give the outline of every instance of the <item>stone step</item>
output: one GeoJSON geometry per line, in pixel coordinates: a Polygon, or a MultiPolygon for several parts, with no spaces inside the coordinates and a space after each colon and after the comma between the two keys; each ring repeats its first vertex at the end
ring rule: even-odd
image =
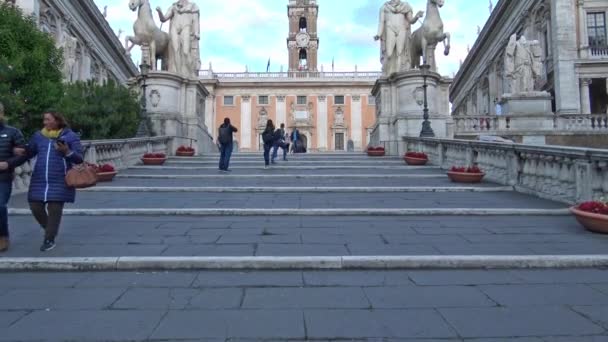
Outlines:
{"type": "Polygon", "coordinates": [[[134,174],[128,173],[119,173],[115,178],[124,179],[130,178],[149,179],[216,179],[237,178],[242,179],[246,178],[259,179],[272,179],[285,178],[293,180],[296,179],[311,179],[322,178],[327,179],[331,178],[336,179],[352,178],[369,179],[394,179],[433,178],[444,179],[448,177],[444,174],[405,174],[401,173],[395,174],[309,174],[272,174],[270,171],[266,174],[222,174],[218,173],[214,174],[176,174],[172,173],[166,174],[150,174],[138,173],[134,174]]]}
{"type": "MultiPolygon", "coordinates": [[[[316,161],[292,160],[285,162],[281,160],[277,160],[277,165],[297,165],[302,166],[306,165],[310,166],[333,165],[349,165],[357,167],[363,167],[373,165],[390,165],[407,166],[404,161],[400,160],[384,159],[386,160],[363,160],[359,161],[347,160],[338,160],[316,161]]],[[[167,160],[164,165],[212,165],[217,166],[219,162],[218,160],[208,161],[182,160],[167,160]]],[[[259,158],[255,160],[231,160],[229,165],[238,165],[242,166],[249,165],[257,165],[265,163],[263,158],[259,158]]]]}
{"type": "Polygon", "coordinates": [[[605,255],[608,240],[584,230],[572,216],[536,215],[417,216],[204,216],[104,216],[100,218],[68,215],[63,219],[57,247],[51,254],[38,252],[42,232],[29,215],[9,217],[11,227],[19,227],[11,232],[12,247],[0,260],[10,257],[83,257],[158,256],[314,256],[435,255],[583,255],[590,254],[605,255]]]}
{"type": "Polygon", "coordinates": [[[191,270],[387,270],[396,269],[403,270],[446,270],[455,269],[459,270],[482,269],[549,269],[600,268],[608,266],[608,255],[540,255],[519,255],[497,256],[480,255],[466,256],[461,255],[423,256],[385,256],[381,255],[363,256],[347,256],[294,256],[210,257],[199,257],[195,256],[181,257],[131,257],[127,256],[115,257],[78,257],[56,258],[51,257],[35,258],[0,258],[0,271],[8,272],[41,271],[164,271],[191,270]]]}
{"type": "MultiPolygon", "coordinates": [[[[451,182],[446,176],[428,177],[424,178],[416,177],[387,177],[379,178],[351,177],[347,174],[342,177],[319,177],[324,175],[313,177],[284,176],[280,177],[273,177],[271,172],[263,177],[258,176],[252,177],[243,177],[238,175],[224,174],[196,178],[163,176],[152,178],[139,178],[130,171],[120,174],[111,182],[98,183],[98,186],[132,186],[141,187],[154,186],[163,187],[167,186],[180,187],[199,187],[203,186],[224,187],[264,187],[268,188],[277,187],[394,187],[428,186],[433,187],[458,187],[463,185],[451,182]]],[[[494,187],[499,185],[494,183],[483,182],[474,185],[477,187],[494,187]]],[[[144,172],[136,172],[142,174],[144,172]]]]}
{"type": "Polygon", "coordinates": [[[488,187],[468,187],[464,186],[442,187],[370,187],[266,187],[186,187],[134,186],[102,186],[98,185],[94,187],[85,189],[80,189],[81,192],[186,192],[221,193],[396,193],[423,192],[494,192],[513,191],[513,187],[508,186],[488,187]]]}
{"type": "Polygon", "coordinates": [[[435,167],[417,167],[399,166],[395,167],[385,166],[381,166],[375,167],[371,166],[363,167],[341,166],[273,166],[269,169],[264,169],[263,163],[256,166],[231,166],[228,174],[220,172],[217,165],[213,166],[137,166],[124,170],[120,171],[120,175],[144,174],[147,175],[186,175],[190,174],[203,175],[220,175],[231,177],[258,175],[258,176],[271,175],[295,176],[302,175],[322,175],[334,173],[343,174],[348,173],[351,175],[364,174],[387,175],[426,174],[442,175],[447,178],[446,173],[435,167]]]}

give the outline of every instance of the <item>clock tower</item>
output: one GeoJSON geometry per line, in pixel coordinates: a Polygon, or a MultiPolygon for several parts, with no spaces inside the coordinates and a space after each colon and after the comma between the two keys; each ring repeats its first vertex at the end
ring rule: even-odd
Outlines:
{"type": "Polygon", "coordinates": [[[318,6],[315,0],[289,0],[288,10],[289,24],[289,35],[287,39],[287,44],[289,55],[289,72],[304,71],[318,72],[317,61],[319,42],[317,33],[318,6]]]}

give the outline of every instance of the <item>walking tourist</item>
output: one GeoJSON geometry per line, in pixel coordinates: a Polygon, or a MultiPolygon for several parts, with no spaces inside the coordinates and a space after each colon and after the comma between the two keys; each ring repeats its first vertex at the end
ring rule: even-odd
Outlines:
{"type": "Polygon", "coordinates": [[[22,134],[19,130],[4,123],[5,119],[4,106],[0,102],[0,252],[5,252],[9,247],[10,243],[9,239],[8,218],[8,212],[7,205],[12,193],[12,186],[14,169],[25,162],[26,160],[16,154],[22,153],[25,146],[25,140],[22,134]]]}
{"type": "Polygon", "coordinates": [[[28,199],[32,213],[36,220],[45,231],[44,240],[40,248],[41,251],[48,251],[54,248],[60,225],[65,202],[71,203],[75,202],[75,189],[67,186],[65,180],[65,176],[72,166],[83,162],[82,149],[80,139],[68,126],[66,121],[62,114],[55,112],[48,112],[43,115],[43,128],[32,136],[27,147],[27,159],[38,155],[33,171],[29,188],[28,199]]]}
{"type": "Polygon", "coordinates": [[[262,134],[262,138],[264,146],[264,153],[265,169],[267,169],[269,165],[270,161],[270,150],[274,143],[274,135],[275,127],[272,120],[270,118],[267,122],[265,129],[262,134]]]}
{"type": "Polygon", "coordinates": [[[285,132],[285,125],[283,122],[280,126],[280,128],[275,131],[275,141],[273,145],[273,150],[271,159],[271,163],[274,164],[276,159],[278,155],[278,151],[279,147],[283,150],[283,161],[287,161],[287,154],[289,147],[289,143],[286,142],[285,137],[286,133],[285,132]]]}
{"type": "Polygon", "coordinates": [[[218,142],[220,150],[220,154],[219,169],[222,172],[229,172],[229,164],[231,156],[233,149],[233,133],[239,132],[236,127],[232,126],[229,118],[225,118],[223,124],[219,127],[218,132],[218,142]]]}

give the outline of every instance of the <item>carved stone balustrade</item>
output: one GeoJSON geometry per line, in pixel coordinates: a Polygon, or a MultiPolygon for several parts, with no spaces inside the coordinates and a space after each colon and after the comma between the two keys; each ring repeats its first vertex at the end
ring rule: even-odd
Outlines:
{"type": "Polygon", "coordinates": [[[486,172],[486,179],[500,184],[512,186],[517,191],[567,203],[573,203],[595,199],[608,194],[608,150],[563,147],[557,146],[542,146],[518,144],[460,140],[426,138],[404,137],[403,141],[405,150],[426,152],[431,163],[445,169],[455,166],[464,166],[477,165],[486,172]]]}

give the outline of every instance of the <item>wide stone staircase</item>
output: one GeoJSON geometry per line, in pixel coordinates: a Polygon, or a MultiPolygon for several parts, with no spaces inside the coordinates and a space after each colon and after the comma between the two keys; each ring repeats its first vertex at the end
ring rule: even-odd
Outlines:
{"type": "Polygon", "coordinates": [[[303,341],[451,341],[455,342],[506,341],[607,341],[608,277],[606,273],[608,237],[585,232],[566,211],[566,205],[517,193],[510,188],[489,183],[465,186],[449,182],[443,170],[435,167],[407,167],[402,160],[341,153],[295,155],[265,171],[261,154],[234,154],[229,175],[217,171],[218,155],[169,159],[164,166],[139,166],[121,171],[115,180],[78,193],[76,203],[67,206],[56,249],[46,253],[37,251],[43,236],[27,209],[26,195],[15,195],[10,206],[11,249],[0,257],[0,341],[105,341],[122,342],[211,341],[216,342],[303,341]]]}
{"type": "Polygon", "coordinates": [[[45,254],[37,251],[42,235],[29,212],[25,194],[15,196],[11,203],[12,247],[6,257],[153,257],[187,256],[282,257],[483,256],[585,255],[606,253],[608,238],[585,232],[567,212],[566,205],[515,192],[511,188],[488,183],[467,185],[451,183],[443,171],[434,166],[408,167],[402,160],[388,157],[373,158],[362,154],[336,153],[289,155],[289,162],[282,161],[265,171],[263,159],[260,153],[240,153],[234,155],[230,165],[232,172],[225,174],[217,171],[218,155],[206,155],[190,158],[172,157],[162,166],[138,166],[122,171],[112,183],[101,183],[91,189],[79,191],[76,203],[67,205],[56,250],[45,254]]]}

